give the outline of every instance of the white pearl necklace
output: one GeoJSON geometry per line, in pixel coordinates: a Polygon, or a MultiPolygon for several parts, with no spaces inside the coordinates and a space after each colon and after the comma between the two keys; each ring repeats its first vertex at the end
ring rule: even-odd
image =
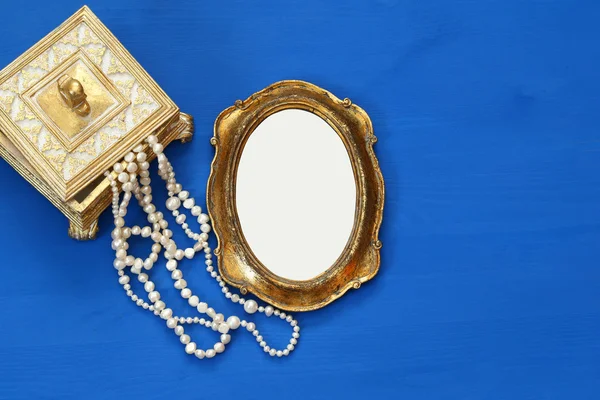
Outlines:
{"type": "Polygon", "coordinates": [[[152,134],[146,140],[158,158],[159,166],[159,175],[166,183],[169,198],[166,202],[166,206],[187,235],[197,243],[191,248],[179,249],[172,237],[172,231],[168,229],[168,223],[152,202],[152,190],[150,186],[149,165],[141,144],[126,155],[123,163],[114,164],[113,173],[108,171],[104,174],[110,181],[112,192],[112,206],[115,228],[112,232],[112,247],[116,254],[114,265],[118,272],[119,282],[123,287],[128,297],[139,306],[154,313],[165,321],[168,328],[172,329],[184,346],[187,354],[194,354],[198,359],[211,358],[224,351],[231,338],[229,332],[242,326],[255,337],[264,352],[277,357],[287,356],[294,350],[300,335],[298,322],[289,315],[270,306],[258,306],[257,302],[232,293],[213,266],[212,253],[208,243],[208,234],[211,230],[209,218],[175,179],[175,174],[172,166],[163,152],[163,147],[152,134]],[[251,314],[258,312],[263,313],[268,317],[275,315],[287,321],[293,329],[292,337],[286,349],[278,350],[269,346],[261,335],[255,324],[232,315],[225,320],[224,315],[217,312],[192,292],[178,267],[178,263],[185,258],[192,259],[201,249],[204,253],[206,270],[218,283],[224,296],[233,302],[243,305],[245,312],[251,314]],[[177,317],[167,306],[147,273],[152,269],[164,247],[167,261],[166,267],[175,283],[174,287],[179,290],[182,297],[201,314],[205,314],[210,318],[188,317],[177,317]],[[201,349],[184,330],[184,324],[199,324],[220,333],[220,340],[206,350],[201,349]],[[124,220],[132,193],[146,213],[150,225],[142,227],[137,226],[127,227],[124,220]],[[151,252],[145,260],[127,254],[128,246],[127,239],[132,235],[140,235],[145,238],[150,237],[154,242],[151,252]],[[131,290],[130,276],[125,273],[127,266],[144,286],[150,304],[131,290]],[[199,221],[201,233],[194,233],[186,222],[187,215],[178,211],[182,205],[199,221]],[[121,183],[124,194],[121,203],[117,180],[121,183]]]}

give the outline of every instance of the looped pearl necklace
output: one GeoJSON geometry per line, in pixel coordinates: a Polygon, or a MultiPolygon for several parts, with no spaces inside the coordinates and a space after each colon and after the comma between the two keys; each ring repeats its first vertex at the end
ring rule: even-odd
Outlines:
{"type": "Polygon", "coordinates": [[[166,321],[167,328],[172,329],[184,346],[187,354],[194,354],[198,359],[211,358],[224,351],[231,338],[229,332],[242,327],[253,334],[262,349],[271,356],[288,356],[294,349],[300,335],[298,322],[289,315],[270,306],[258,306],[257,302],[232,293],[213,266],[212,253],[208,243],[208,235],[211,230],[209,218],[175,179],[175,174],[172,166],[163,152],[163,147],[152,134],[146,141],[158,158],[159,167],[158,174],[166,183],[169,197],[166,202],[166,206],[188,237],[196,242],[192,248],[180,249],[172,238],[173,232],[168,229],[168,223],[152,202],[152,190],[150,186],[149,165],[143,146],[139,145],[126,155],[123,163],[116,163],[113,168],[113,172],[108,171],[104,174],[110,181],[112,192],[112,208],[115,228],[112,232],[112,248],[115,252],[114,268],[118,271],[119,281],[129,298],[139,306],[166,321]],[[185,258],[192,260],[196,253],[204,251],[206,270],[218,283],[225,297],[242,306],[247,314],[263,313],[268,317],[275,315],[289,323],[293,330],[290,342],[284,350],[278,350],[268,345],[254,323],[243,320],[233,315],[226,319],[191,291],[177,264],[185,258]],[[175,316],[171,308],[168,308],[148,274],[153,267],[163,249],[167,260],[166,267],[175,283],[174,287],[180,291],[180,295],[201,314],[206,314],[207,318],[175,316]],[[197,344],[185,331],[184,324],[199,324],[220,333],[220,340],[210,348],[200,349],[197,344]],[[146,214],[150,225],[142,227],[137,226],[127,227],[124,220],[133,193],[146,214]],[[131,235],[151,238],[154,243],[150,254],[144,260],[128,254],[128,246],[127,240],[131,235]],[[130,271],[144,286],[150,304],[140,296],[134,293],[129,282],[131,278],[125,271],[129,267],[130,271]],[[186,222],[186,209],[199,221],[201,233],[194,233],[186,222]],[[123,198],[121,202],[117,179],[122,184],[123,198]],[[183,204],[184,212],[178,211],[183,204]]]}

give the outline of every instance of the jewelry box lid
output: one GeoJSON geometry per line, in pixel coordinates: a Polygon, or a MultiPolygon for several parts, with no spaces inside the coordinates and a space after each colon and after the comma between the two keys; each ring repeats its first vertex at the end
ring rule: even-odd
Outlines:
{"type": "Polygon", "coordinates": [[[179,109],[166,94],[88,7],[84,6],[62,24],[0,72],[0,130],[25,157],[38,174],[56,193],[63,201],[67,201],[93,181],[146,137],[167,124],[179,114],[179,109]]]}

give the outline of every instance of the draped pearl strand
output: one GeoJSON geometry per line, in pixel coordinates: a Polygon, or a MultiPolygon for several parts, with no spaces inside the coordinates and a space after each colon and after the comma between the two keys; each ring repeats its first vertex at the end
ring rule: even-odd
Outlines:
{"type": "Polygon", "coordinates": [[[256,301],[232,293],[213,265],[213,256],[208,240],[211,229],[208,216],[175,178],[173,167],[163,152],[163,147],[152,134],[146,141],[158,158],[159,176],[165,181],[169,197],[166,202],[166,206],[188,237],[195,241],[193,247],[180,249],[172,238],[173,234],[162,212],[158,211],[153,203],[149,165],[142,145],[137,146],[125,156],[123,163],[116,163],[111,171],[104,172],[110,182],[112,193],[112,209],[115,227],[112,233],[112,248],[115,252],[114,268],[118,271],[119,281],[129,298],[138,306],[165,320],[167,327],[177,335],[187,354],[194,355],[199,359],[211,358],[224,351],[231,339],[230,332],[242,327],[252,334],[266,354],[279,357],[287,356],[294,350],[300,336],[298,323],[292,316],[270,306],[259,306],[256,301]],[[278,350],[268,345],[254,323],[233,315],[227,318],[194,295],[178,266],[182,260],[194,258],[199,251],[204,253],[206,270],[217,282],[226,298],[243,306],[247,314],[264,313],[267,317],[276,316],[289,323],[292,328],[292,336],[286,348],[278,350]],[[167,307],[149,274],[162,251],[167,260],[166,267],[182,297],[204,317],[188,317],[176,316],[171,308],[167,307]],[[185,324],[199,324],[220,333],[220,339],[211,347],[203,349],[185,332],[185,324]],[[126,226],[124,219],[133,195],[147,215],[149,226],[126,226]],[[145,259],[129,255],[127,239],[133,235],[151,239],[154,243],[150,253],[145,259]],[[149,302],[132,290],[130,280],[134,275],[143,285],[149,302]],[[200,233],[193,232],[187,222],[188,212],[200,223],[200,233]],[[122,184],[123,196],[121,202],[117,180],[122,184]],[[131,275],[125,272],[128,267],[131,275]]]}

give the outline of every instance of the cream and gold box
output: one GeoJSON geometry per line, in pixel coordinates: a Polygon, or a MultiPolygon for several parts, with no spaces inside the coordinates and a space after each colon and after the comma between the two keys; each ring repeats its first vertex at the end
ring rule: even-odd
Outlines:
{"type": "Polygon", "coordinates": [[[177,139],[185,142],[193,137],[193,118],[182,112],[88,7],[84,7],[0,72],[0,155],[49,200],[70,220],[69,235],[75,239],[84,240],[94,238],[98,228],[97,220],[102,211],[110,204],[110,185],[103,173],[146,137],[154,133],[165,146],[177,139]]]}

